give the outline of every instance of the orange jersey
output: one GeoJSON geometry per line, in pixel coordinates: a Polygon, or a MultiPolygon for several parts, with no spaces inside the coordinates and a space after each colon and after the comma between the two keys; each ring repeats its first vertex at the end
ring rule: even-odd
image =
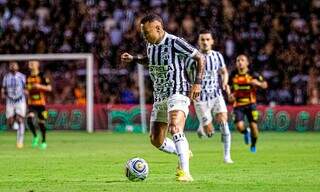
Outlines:
{"type": "Polygon", "coordinates": [[[237,72],[233,72],[230,77],[231,90],[234,95],[235,99],[234,103],[234,107],[247,105],[256,103],[256,87],[251,85],[251,80],[255,79],[259,81],[264,81],[264,79],[260,74],[248,72],[244,74],[241,74],[237,72]]]}
{"type": "Polygon", "coordinates": [[[76,100],[76,104],[83,105],[87,104],[86,103],[85,90],[80,88],[75,88],[74,93],[76,100]]]}
{"type": "Polygon", "coordinates": [[[43,77],[45,76],[41,73],[37,75],[28,75],[27,80],[27,89],[29,93],[28,100],[28,105],[35,105],[39,106],[40,105],[44,106],[46,103],[46,98],[45,91],[37,89],[33,87],[36,84],[45,85],[49,85],[50,83],[50,82],[49,78],[43,77]]]}

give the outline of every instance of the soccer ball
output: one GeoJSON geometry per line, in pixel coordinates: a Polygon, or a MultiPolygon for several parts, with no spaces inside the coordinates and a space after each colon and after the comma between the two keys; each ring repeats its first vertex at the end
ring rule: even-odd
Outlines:
{"type": "Polygon", "coordinates": [[[131,181],[140,181],[144,180],[148,176],[149,170],[149,168],[147,162],[143,159],[138,157],[134,157],[136,158],[129,159],[126,164],[125,167],[125,174],[127,178],[131,181]]]}

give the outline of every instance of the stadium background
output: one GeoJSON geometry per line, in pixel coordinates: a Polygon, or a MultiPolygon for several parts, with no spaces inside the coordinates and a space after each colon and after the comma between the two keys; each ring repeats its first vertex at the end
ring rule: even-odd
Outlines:
{"type": "MultiPolygon", "coordinates": [[[[253,0],[218,1],[212,0],[191,1],[187,0],[174,1],[164,0],[150,0],[140,1],[136,0],[118,1],[90,0],[9,0],[0,0],[0,54],[35,53],[73,53],[86,52],[93,53],[95,60],[94,92],[95,111],[101,120],[95,122],[97,128],[108,129],[108,115],[124,113],[131,115],[139,101],[137,69],[135,65],[127,66],[120,62],[120,54],[126,51],[133,53],[140,53],[144,51],[144,44],[140,32],[139,20],[147,12],[154,12],[160,15],[164,20],[166,30],[184,38],[196,47],[197,33],[203,28],[209,28],[215,36],[215,49],[223,54],[230,72],[234,67],[234,61],[237,54],[244,53],[250,55],[252,62],[252,69],[261,72],[269,84],[268,90],[258,92],[258,103],[267,106],[276,106],[275,111],[282,111],[276,107],[282,105],[299,106],[291,108],[286,108],[284,116],[280,116],[280,124],[301,122],[309,130],[319,130],[319,121],[320,44],[319,28],[320,6],[320,0],[295,0],[291,1],[253,0]]],[[[48,97],[48,102],[52,105],[51,116],[53,128],[66,129],[74,121],[82,126],[70,126],[84,129],[81,119],[85,115],[84,108],[80,105],[85,103],[85,65],[83,61],[62,61],[58,62],[42,62],[42,69],[51,77],[54,90],[48,97]],[[65,104],[69,104],[66,109],[65,104]]],[[[151,82],[146,72],[146,103],[152,103],[152,93],[151,82]]],[[[127,121],[119,116],[122,128],[126,124],[139,124],[138,118],[134,117],[127,121]]],[[[0,64],[0,79],[6,73],[6,65],[0,64]]],[[[21,62],[22,71],[26,72],[26,62],[21,62]]],[[[267,115],[263,115],[261,121],[265,122],[267,115]]],[[[291,129],[298,130],[297,126],[290,125],[291,129]]],[[[1,122],[6,121],[2,112],[1,122]]],[[[6,126],[2,123],[1,130],[6,126]]],[[[263,109],[262,114],[268,113],[263,109]]]]}

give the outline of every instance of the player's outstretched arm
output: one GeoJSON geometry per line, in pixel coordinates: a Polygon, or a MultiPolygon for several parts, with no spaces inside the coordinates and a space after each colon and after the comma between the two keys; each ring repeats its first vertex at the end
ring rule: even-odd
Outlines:
{"type": "Polygon", "coordinates": [[[1,99],[5,99],[6,98],[5,89],[3,88],[1,88],[1,99]]]}
{"type": "Polygon", "coordinates": [[[43,91],[50,92],[52,91],[52,86],[50,85],[34,84],[32,87],[35,89],[43,91]]]}
{"type": "Polygon", "coordinates": [[[220,69],[220,73],[222,78],[222,89],[227,92],[229,92],[228,95],[230,92],[230,90],[228,86],[229,78],[229,76],[228,71],[226,67],[224,67],[220,69]]]}
{"type": "Polygon", "coordinates": [[[121,56],[121,61],[127,63],[129,63],[133,62],[141,64],[147,66],[148,64],[148,59],[147,57],[142,55],[138,55],[134,56],[128,53],[123,53],[121,56]]]}
{"type": "Polygon", "coordinates": [[[43,80],[44,82],[40,84],[37,83],[32,85],[32,88],[35,89],[47,92],[51,92],[52,91],[52,87],[50,83],[50,81],[46,76],[43,80]]]}
{"type": "Polygon", "coordinates": [[[197,52],[195,56],[192,58],[197,62],[196,75],[195,81],[194,84],[192,86],[190,94],[190,98],[194,100],[195,99],[199,96],[201,91],[201,87],[203,76],[204,69],[205,63],[205,61],[202,54],[199,52],[197,52]]]}
{"type": "Polygon", "coordinates": [[[258,79],[253,79],[251,82],[252,85],[255,86],[262,88],[262,89],[266,89],[268,86],[267,82],[265,80],[261,81],[257,80],[258,79]]]}

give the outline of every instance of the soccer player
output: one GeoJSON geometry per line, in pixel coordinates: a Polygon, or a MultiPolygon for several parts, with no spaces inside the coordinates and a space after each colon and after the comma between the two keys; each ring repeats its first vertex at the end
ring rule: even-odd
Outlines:
{"type": "Polygon", "coordinates": [[[144,17],[141,21],[141,31],[147,42],[147,56],[138,55],[134,56],[127,53],[122,54],[121,58],[123,62],[136,62],[148,66],[154,90],[154,102],[150,121],[150,138],[152,145],[165,152],[178,155],[179,161],[179,166],[177,170],[177,181],[194,181],[189,170],[189,145],[183,130],[184,130],[185,122],[189,111],[188,107],[190,103],[188,96],[192,99],[196,98],[200,95],[202,77],[204,65],[204,59],[200,52],[187,43],[185,40],[168,33],[163,29],[163,20],[157,15],[151,14],[144,17]],[[189,91],[189,84],[186,77],[185,60],[188,56],[192,58],[197,62],[197,73],[195,81],[189,91]],[[172,135],[172,140],[166,136],[168,130],[172,135]]]}
{"type": "Polygon", "coordinates": [[[39,61],[28,61],[28,65],[30,72],[27,78],[27,88],[29,97],[28,98],[28,109],[27,122],[30,129],[33,135],[32,143],[32,147],[37,147],[39,144],[39,137],[36,132],[35,120],[35,116],[39,117],[38,118],[38,127],[40,128],[42,139],[40,146],[41,149],[47,149],[46,137],[46,133],[45,122],[47,118],[47,112],[45,108],[46,102],[46,93],[51,91],[52,89],[49,78],[45,77],[43,73],[40,72],[39,65],[39,61]]]}
{"type": "Polygon", "coordinates": [[[26,112],[26,103],[25,92],[26,78],[23,74],[19,72],[19,66],[17,62],[11,61],[9,64],[9,70],[10,72],[5,75],[3,80],[1,92],[2,98],[6,100],[6,119],[7,117],[9,127],[12,128],[14,123],[18,123],[17,136],[17,140],[16,147],[19,149],[23,148],[24,137],[25,127],[24,120],[26,112]]]}
{"type": "Polygon", "coordinates": [[[248,67],[249,65],[249,59],[247,55],[241,54],[236,59],[236,70],[232,73],[230,77],[231,90],[231,94],[228,99],[234,102],[234,110],[236,128],[240,133],[244,134],[244,140],[246,144],[249,144],[251,139],[250,151],[254,153],[256,152],[256,144],[258,137],[258,129],[257,124],[258,116],[258,112],[256,109],[256,92],[257,88],[261,88],[265,89],[269,86],[261,75],[255,72],[250,71],[248,67]],[[244,117],[246,116],[249,122],[250,129],[246,129],[244,123],[244,117]]]}
{"type": "MultiPolygon", "coordinates": [[[[208,137],[212,136],[214,129],[212,123],[212,113],[214,113],[216,121],[219,125],[220,130],[222,135],[222,140],[224,144],[224,163],[233,163],[230,153],[231,143],[231,136],[229,128],[227,121],[227,108],[223,96],[222,91],[230,91],[229,87],[228,82],[229,75],[222,55],[217,51],[211,50],[214,44],[214,40],[212,34],[209,30],[203,30],[199,32],[198,43],[201,52],[205,57],[205,61],[204,77],[202,83],[201,93],[199,99],[194,101],[194,105],[200,124],[197,132],[199,136],[207,135],[208,137]],[[219,80],[219,75],[221,78],[221,83],[219,80]]],[[[194,65],[194,61],[188,58],[186,62],[187,62],[187,68],[192,70],[194,65]]]]}

